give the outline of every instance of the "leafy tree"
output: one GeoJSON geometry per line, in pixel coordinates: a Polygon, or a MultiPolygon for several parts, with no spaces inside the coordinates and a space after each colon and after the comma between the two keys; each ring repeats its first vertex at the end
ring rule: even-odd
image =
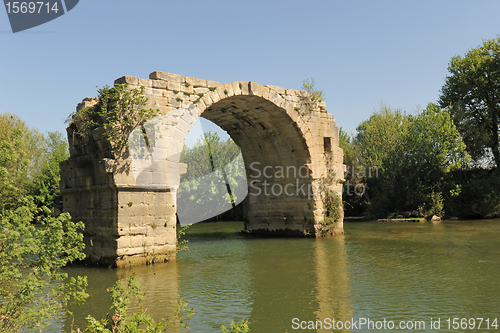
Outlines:
{"type": "Polygon", "coordinates": [[[384,174],[385,184],[392,187],[390,193],[385,193],[392,198],[393,202],[399,204],[395,208],[402,210],[412,210],[419,207],[423,213],[429,215],[435,214],[442,215],[443,211],[442,205],[444,192],[450,185],[448,176],[450,171],[461,169],[463,163],[467,160],[466,147],[452,120],[449,112],[442,110],[431,102],[421,114],[409,117],[409,125],[407,133],[398,149],[385,160],[384,174]]]}
{"type": "Polygon", "coordinates": [[[32,179],[40,174],[42,162],[44,158],[44,152],[43,148],[45,144],[45,139],[42,133],[36,129],[29,126],[20,118],[14,114],[6,113],[4,114],[0,114],[0,142],[4,141],[11,143],[15,141],[19,137],[19,133],[23,133],[20,137],[20,141],[16,143],[16,150],[20,156],[28,162],[24,167],[26,171],[26,177],[32,179]]]}
{"type": "Polygon", "coordinates": [[[345,181],[343,185],[343,195],[342,197],[345,215],[350,216],[361,216],[366,209],[367,197],[365,194],[365,190],[363,168],[359,161],[359,154],[357,153],[354,139],[341,128],[339,130],[339,147],[343,150],[344,164],[348,167],[344,175],[345,181]]]}
{"type": "Polygon", "coordinates": [[[43,161],[41,166],[40,175],[33,180],[32,189],[31,191],[35,199],[35,201],[39,207],[47,206],[56,217],[59,214],[62,208],[62,196],[60,192],[59,181],[60,183],[60,170],[59,163],[69,158],[68,145],[60,132],[49,132],[46,138],[46,145],[43,156],[43,161]]]}
{"type": "Polygon", "coordinates": [[[395,150],[400,146],[406,135],[408,128],[408,117],[401,109],[392,110],[387,105],[381,104],[379,112],[374,112],[369,119],[364,121],[356,128],[357,132],[355,139],[355,146],[359,157],[359,161],[365,168],[374,167],[382,167],[383,161],[395,150]]]}
{"type": "MultiPolygon", "coordinates": [[[[370,214],[378,216],[384,214],[391,204],[391,200],[382,193],[386,190],[382,188],[387,174],[386,167],[390,168],[386,161],[389,156],[399,149],[407,134],[409,123],[408,116],[400,109],[393,110],[384,104],[381,104],[379,111],[372,114],[369,119],[362,121],[356,129],[357,133],[353,141],[356,158],[359,164],[355,170],[356,174],[351,176],[355,176],[358,183],[363,184],[364,194],[363,192],[364,200],[368,201],[368,205],[367,209],[370,214]],[[370,170],[375,170],[372,175],[370,170]]],[[[346,182],[344,186],[346,193],[354,193],[353,189],[345,188],[352,185],[346,182]]]]}
{"type": "Polygon", "coordinates": [[[71,261],[84,259],[83,249],[84,245],[81,231],[84,227],[82,222],[76,223],[71,222],[69,214],[62,214],[58,217],[49,217],[39,220],[35,226],[32,222],[39,211],[32,202],[30,197],[26,197],[23,204],[15,209],[3,211],[0,217],[0,300],[0,331],[4,332],[37,331],[41,332],[48,324],[50,320],[64,315],[65,305],[83,302],[87,296],[85,292],[86,283],[86,277],[73,278],[67,281],[67,274],[61,272],[61,268],[71,261]]]}
{"type": "Polygon", "coordinates": [[[344,164],[348,165],[352,165],[357,163],[357,156],[355,150],[353,139],[351,137],[348,133],[344,131],[342,127],[340,127],[339,132],[339,147],[343,150],[344,164]]]}
{"type": "Polygon", "coordinates": [[[358,127],[358,134],[356,138],[356,147],[362,162],[369,164],[363,166],[376,166],[380,168],[378,177],[364,179],[370,195],[370,203],[369,212],[376,216],[382,216],[388,212],[420,209],[425,214],[443,214],[443,199],[454,185],[449,183],[449,172],[460,168],[467,159],[466,148],[458,131],[452,121],[450,111],[442,110],[431,102],[424,111],[412,117],[399,111],[392,111],[388,108],[382,108],[380,113],[376,113],[358,127]]]}
{"type": "Polygon", "coordinates": [[[475,161],[479,162],[491,151],[496,167],[500,166],[500,130],[499,126],[500,116],[500,35],[495,38],[483,41],[482,45],[467,51],[464,57],[459,55],[452,57],[448,67],[449,74],[441,91],[439,102],[440,106],[449,108],[453,116],[454,121],[461,134],[470,154],[475,161]]]}
{"type": "Polygon", "coordinates": [[[0,212],[7,209],[11,209],[16,207],[21,198],[27,194],[27,170],[28,160],[24,158],[25,154],[22,138],[24,133],[19,129],[16,129],[10,133],[9,140],[4,140],[0,141],[0,212]]]}

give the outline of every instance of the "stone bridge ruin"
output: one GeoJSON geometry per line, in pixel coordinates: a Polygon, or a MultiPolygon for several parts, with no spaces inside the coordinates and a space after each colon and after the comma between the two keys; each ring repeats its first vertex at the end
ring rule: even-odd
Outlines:
{"type": "MultiPolygon", "coordinates": [[[[163,260],[175,256],[177,211],[176,192],[181,174],[185,171],[185,165],[179,164],[179,154],[160,153],[170,149],[180,153],[184,140],[198,117],[203,117],[223,128],[240,148],[243,157],[249,190],[243,202],[245,233],[256,234],[302,236],[306,235],[319,236],[343,233],[343,218],[328,227],[323,223],[325,212],[321,189],[331,170],[338,175],[334,182],[326,183],[340,195],[342,191],[341,183],[344,170],[342,150],[338,146],[338,127],[332,115],[327,113],[324,102],[314,104],[306,92],[242,81],[225,84],[163,72],[155,71],[146,80],[126,75],[116,80],[114,84],[127,84],[128,89],[144,87],[144,95],[148,100],[148,107],[158,109],[162,115],[174,115],[182,110],[189,110],[179,116],[178,121],[166,132],[166,137],[146,144],[154,146],[157,166],[149,169],[140,163],[153,165],[152,160],[134,160],[132,149],[118,159],[109,155],[110,146],[101,128],[94,129],[87,143],[77,138],[78,124],[72,123],[67,129],[71,157],[61,163],[61,190],[63,197],[63,209],[71,214],[73,220],[85,222],[85,237],[87,260],[93,263],[117,266],[163,260]],[[292,172],[278,174],[279,170],[299,170],[299,175],[292,172]],[[313,188],[312,196],[307,193],[309,188],[313,188]]],[[[96,99],[86,97],[76,110],[96,104],[96,99]]]]}

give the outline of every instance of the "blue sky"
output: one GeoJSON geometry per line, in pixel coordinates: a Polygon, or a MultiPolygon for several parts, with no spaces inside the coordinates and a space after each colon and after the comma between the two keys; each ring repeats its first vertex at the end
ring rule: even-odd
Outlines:
{"type": "Polygon", "coordinates": [[[105,0],[82,0],[73,10],[55,20],[23,32],[12,34],[5,9],[0,11],[0,113],[8,112],[17,114],[30,125],[44,131],[65,131],[65,120],[83,98],[96,95],[96,87],[111,85],[116,78],[126,75],[147,78],[150,72],[158,70],[225,83],[242,80],[300,89],[303,79],[314,76],[317,88],[324,91],[328,112],[333,114],[338,124],[350,133],[383,102],[392,107],[399,107],[409,112],[437,100],[447,72],[447,67],[451,57],[465,52],[500,33],[500,1],[236,1],[105,0]]]}

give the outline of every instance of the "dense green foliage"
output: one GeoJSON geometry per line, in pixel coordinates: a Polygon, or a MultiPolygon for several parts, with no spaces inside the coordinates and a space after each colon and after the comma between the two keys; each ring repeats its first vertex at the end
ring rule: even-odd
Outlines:
{"type": "Polygon", "coordinates": [[[64,307],[70,303],[81,302],[86,298],[85,290],[86,279],[81,277],[67,281],[67,274],[61,273],[60,268],[73,261],[83,259],[83,223],[72,223],[69,214],[60,214],[56,212],[55,204],[59,195],[59,162],[67,157],[67,146],[59,133],[49,133],[46,138],[36,130],[30,128],[16,116],[6,114],[0,116],[0,124],[3,130],[0,142],[0,327],[2,332],[16,332],[27,329],[40,331],[47,326],[49,320],[64,315],[64,307]]]}
{"type": "Polygon", "coordinates": [[[351,142],[343,139],[347,152],[354,151],[358,156],[350,161],[360,164],[353,169],[357,175],[350,175],[351,179],[356,177],[361,179],[367,191],[365,199],[368,200],[368,214],[379,218],[392,212],[419,210],[422,215],[443,215],[443,198],[449,196],[450,190],[454,188],[449,175],[451,171],[460,169],[467,160],[466,148],[448,110],[443,110],[431,103],[420,114],[408,115],[399,110],[392,110],[385,106],[358,126],[356,137],[351,142]]]}
{"type": "Polygon", "coordinates": [[[354,139],[341,128],[339,130],[339,146],[343,151],[344,158],[343,163],[348,167],[344,174],[345,181],[343,185],[343,192],[345,192],[342,199],[343,201],[344,214],[347,216],[361,215],[366,209],[368,200],[365,192],[364,175],[360,172],[363,170],[363,166],[359,160],[359,155],[355,149],[354,139]]]}
{"type": "Polygon", "coordinates": [[[23,133],[19,130],[14,130],[10,136],[9,140],[2,140],[0,143],[0,208],[3,210],[11,209],[17,207],[18,203],[28,192],[28,186],[27,169],[28,161],[24,157],[25,153],[22,148],[22,137],[23,133]]]}
{"type": "Polygon", "coordinates": [[[0,137],[0,210],[16,208],[20,199],[31,196],[38,207],[46,207],[55,215],[60,212],[61,200],[59,185],[60,178],[59,169],[59,163],[69,157],[67,142],[59,132],[50,132],[46,135],[41,134],[38,130],[31,128],[15,115],[3,114],[0,117],[0,126],[2,130],[0,137]]]}
{"type": "Polygon", "coordinates": [[[33,178],[40,174],[41,168],[45,159],[43,147],[44,147],[45,141],[44,135],[36,129],[30,127],[21,119],[16,115],[8,113],[0,114],[0,142],[13,143],[19,136],[20,138],[15,150],[18,154],[25,162],[23,168],[26,173],[26,177],[33,178]]]}
{"type": "Polygon", "coordinates": [[[17,209],[4,210],[0,218],[0,328],[1,332],[18,332],[25,329],[42,331],[49,321],[64,315],[64,307],[69,304],[82,302],[87,296],[85,292],[86,282],[86,277],[73,278],[67,282],[67,274],[61,272],[60,268],[73,261],[84,259],[83,248],[83,223],[72,223],[68,214],[62,214],[57,217],[35,218],[40,211],[27,196],[17,209]],[[36,225],[31,221],[37,221],[36,225]]]}
{"type": "Polygon", "coordinates": [[[40,207],[44,206],[48,207],[53,215],[56,216],[62,211],[62,196],[60,190],[59,183],[61,178],[60,173],[59,162],[69,159],[68,146],[61,133],[57,132],[49,132],[46,138],[44,147],[43,148],[44,160],[41,166],[40,174],[34,179],[31,187],[31,191],[34,197],[36,205],[40,207]]]}
{"type": "Polygon", "coordinates": [[[442,108],[448,107],[453,115],[453,119],[462,136],[470,154],[477,163],[482,164],[486,163],[489,158],[484,159],[489,151],[493,156],[493,163],[500,167],[500,129],[499,125],[500,117],[500,35],[496,38],[483,41],[482,45],[470,50],[463,56],[457,55],[452,58],[448,68],[449,74],[441,91],[439,102],[442,108]]]}

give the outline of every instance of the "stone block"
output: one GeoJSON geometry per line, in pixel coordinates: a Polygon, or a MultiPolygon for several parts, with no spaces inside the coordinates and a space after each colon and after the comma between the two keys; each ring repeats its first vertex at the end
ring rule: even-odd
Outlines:
{"type": "Polygon", "coordinates": [[[128,248],[130,247],[130,243],[131,237],[126,236],[122,236],[117,239],[117,248],[120,249],[128,248]]]}
{"type": "Polygon", "coordinates": [[[189,94],[193,94],[194,93],[194,89],[192,85],[181,84],[180,86],[180,90],[181,92],[185,92],[189,94]]]}
{"type": "Polygon", "coordinates": [[[145,244],[146,238],[146,236],[144,235],[137,235],[135,236],[130,238],[130,248],[139,248],[143,249],[145,244]]]}
{"type": "Polygon", "coordinates": [[[270,85],[265,85],[265,87],[267,87],[276,92],[280,94],[281,94],[285,95],[286,93],[286,89],[281,87],[270,85]]]}
{"type": "Polygon", "coordinates": [[[179,92],[175,93],[174,91],[164,90],[163,93],[163,97],[167,97],[172,99],[176,99],[177,97],[181,97],[182,95],[179,90],[175,90],[179,92]]]}
{"type": "Polygon", "coordinates": [[[209,107],[215,102],[213,102],[211,97],[211,93],[208,93],[204,95],[201,99],[207,107],[209,107]]]}
{"type": "Polygon", "coordinates": [[[172,251],[175,251],[175,244],[164,244],[166,245],[155,246],[155,253],[159,253],[160,254],[164,253],[168,253],[172,251]]]}
{"type": "Polygon", "coordinates": [[[227,90],[227,93],[225,93],[226,97],[231,97],[235,95],[233,88],[233,85],[231,84],[226,84],[224,85],[223,86],[223,91],[226,92],[227,90]]]}
{"type": "Polygon", "coordinates": [[[154,96],[155,106],[170,106],[170,101],[168,97],[166,97],[154,96]]]}
{"type": "Polygon", "coordinates": [[[194,87],[194,93],[197,94],[204,94],[209,92],[210,90],[208,88],[202,87],[194,87]]]}
{"type": "Polygon", "coordinates": [[[167,89],[173,91],[173,90],[180,91],[181,89],[181,83],[179,82],[167,82],[167,89]]]}
{"type": "Polygon", "coordinates": [[[202,80],[197,78],[189,77],[185,77],[185,81],[195,88],[202,87],[207,87],[207,82],[206,80],[202,80]]]}
{"type": "Polygon", "coordinates": [[[206,83],[207,81],[207,86],[208,88],[213,87],[219,87],[221,84],[219,82],[215,81],[211,81],[207,80],[206,83]]]}
{"type": "Polygon", "coordinates": [[[122,76],[114,81],[114,84],[121,84],[138,85],[139,83],[139,78],[134,76],[122,76]]]}
{"type": "Polygon", "coordinates": [[[166,114],[170,112],[175,109],[174,107],[170,106],[170,103],[168,104],[169,106],[156,106],[155,108],[159,110],[160,114],[166,114]]]}
{"type": "Polygon", "coordinates": [[[241,91],[240,84],[242,83],[238,82],[235,82],[231,83],[231,84],[233,88],[234,94],[235,95],[241,95],[241,91]]]}
{"type": "Polygon", "coordinates": [[[217,89],[213,91],[208,94],[213,102],[214,103],[215,103],[222,99],[220,95],[219,94],[218,89],[220,88],[217,88],[217,89]]]}
{"type": "MultiPolygon", "coordinates": [[[[164,89],[158,89],[150,87],[146,87],[144,91],[145,95],[148,96],[163,96],[164,89]]],[[[152,101],[151,100],[151,98],[150,98],[148,102],[152,101]]]]}
{"type": "Polygon", "coordinates": [[[169,103],[171,107],[178,108],[182,107],[182,104],[184,101],[183,95],[179,94],[176,95],[178,96],[169,100],[169,103]]]}
{"type": "Polygon", "coordinates": [[[155,79],[174,82],[179,82],[183,83],[185,81],[185,77],[183,76],[171,73],[164,72],[158,71],[154,71],[156,72],[152,72],[149,76],[150,79],[155,79]]]}
{"type": "Polygon", "coordinates": [[[266,90],[267,90],[265,87],[258,84],[254,82],[249,82],[249,94],[257,96],[262,97],[265,92],[266,94],[266,90]]]}
{"type": "Polygon", "coordinates": [[[167,82],[162,80],[151,80],[152,86],[152,88],[161,89],[167,89],[167,82]]]}
{"type": "Polygon", "coordinates": [[[240,94],[244,95],[248,95],[250,94],[249,87],[249,82],[245,81],[241,81],[238,83],[241,83],[240,88],[242,93],[240,94]]]}
{"type": "Polygon", "coordinates": [[[138,85],[140,86],[144,86],[146,88],[151,88],[152,86],[152,81],[148,79],[139,79],[138,85]]]}

